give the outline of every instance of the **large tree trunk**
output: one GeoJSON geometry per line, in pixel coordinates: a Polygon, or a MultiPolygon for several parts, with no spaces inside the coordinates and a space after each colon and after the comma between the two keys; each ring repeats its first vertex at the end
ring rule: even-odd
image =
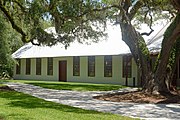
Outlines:
{"type": "Polygon", "coordinates": [[[177,86],[175,85],[178,84],[173,82],[176,82],[178,76],[177,73],[177,67],[180,57],[180,53],[179,50],[175,56],[175,59],[173,64],[171,66],[171,70],[169,74],[167,74],[167,78],[170,80],[168,81],[169,83],[168,89],[171,91],[173,91],[177,90],[177,86]]]}
{"type": "Polygon", "coordinates": [[[178,37],[180,36],[180,15],[177,15],[175,19],[169,27],[166,32],[163,40],[162,49],[160,55],[157,68],[154,74],[150,66],[149,52],[144,40],[141,35],[137,32],[131,24],[125,23],[120,23],[122,35],[122,39],[129,47],[136,63],[139,69],[139,72],[142,77],[141,77],[144,82],[143,90],[146,92],[150,93],[157,94],[164,92],[169,92],[169,88],[168,90],[169,84],[170,83],[169,80],[171,79],[167,79],[167,67],[169,60],[171,50],[178,37]]]}
{"type": "Polygon", "coordinates": [[[144,85],[147,85],[144,83],[146,83],[150,80],[152,79],[152,70],[150,64],[149,51],[143,38],[142,37],[135,29],[131,24],[125,23],[120,23],[121,30],[122,34],[122,39],[129,47],[135,61],[138,67],[138,70],[139,72],[144,85]]]}
{"type": "Polygon", "coordinates": [[[144,90],[152,93],[155,94],[166,93],[164,92],[169,93],[170,91],[170,85],[171,77],[168,76],[170,71],[167,68],[167,64],[168,66],[171,51],[174,44],[179,37],[180,35],[180,16],[179,13],[171,24],[166,31],[164,35],[164,38],[162,43],[162,47],[159,60],[158,61],[158,62],[157,68],[154,74],[154,78],[148,82],[147,83],[145,86],[144,90]]]}
{"type": "Polygon", "coordinates": [[[169,92],[169,89],[168,89],[170,85],[168,84],[170,83],[168,79],[167,80],[167,75],[169,71],[168,72],[167,67],[169,60],[170,54],[173,46],[176,41],[180,36],[180,15],[179,13],[171,24],[167,29],[164,35],[164,38],[162,43],[162,47],[159,60],[158,63],[157,69],[155,73],[154,82],[155,80],[155,85],[153,87],[153,92],[169,92]]]}

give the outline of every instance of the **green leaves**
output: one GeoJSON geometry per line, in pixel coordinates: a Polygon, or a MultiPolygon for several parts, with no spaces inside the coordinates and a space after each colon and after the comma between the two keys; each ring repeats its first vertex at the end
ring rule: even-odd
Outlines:
{"type": "Polygon", "coordinates": [[[4,13],[10,22],[13,28],[20,33],[21,33],[23,42],[29,42],[36,38],[40,44],[53,45],[57,43],[57,42],[68,43],[72,42],[75,40],[82,42],[81,39],[86,40],[92,39],[96,41],[98,37],[103,36],[103,31],[97,27],[100,26],[98,25],[104,24],[106,20],[107,14],[104,10],[100,10],[105,4],[100,1],[96,0],[70,0],[66,1],[62,0],[37,0],[27,1],[21,0],[19,1],[15,0],[11,0],[13,1],[8,1],[7,0],[5,4],[1,3],[2,7],[6,10],[4,13]],[[52,24],[52,26],[54,26],[58,36],[57,38],[53,38],[51,34],[47,34],[42,30],[46,28],[44,27],[44,23],[48,24],[52,24]],[[99,31],[93,29],[92,24],[95,24],[93,23],[98,23],[96,27],[96,29],[101,30],[99,31]],[[37,36],[40,35],[41,37],[37,36]]]}
{"type": "Polygon", "coordinates": [[[3,16],[1,12],[0,13],[0,77],[3,72],[4,72],[11,75],[12,77],[12,73],[13,67],[14,62],[11,57],[11,54],[17,50],[21,45],[22,47],[22,42],[19,35],[15,30],[13,30],[7,22],[5,18],[3,16]]]}

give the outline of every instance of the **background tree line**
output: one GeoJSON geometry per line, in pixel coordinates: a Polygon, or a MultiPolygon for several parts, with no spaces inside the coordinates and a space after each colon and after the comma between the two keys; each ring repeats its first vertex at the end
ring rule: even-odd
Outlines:
{"type": "Polygon", "coordinates": [[[4,77],[9,77],[11,76],[12,78],[13,72],[14,60],[12,59],[11,54],[17,50],[17,49],[23,45],[23,42],[21,40],[20,34],[17,33],[16,30],[12,29],[12,27],[11,26],[2,12],[0,12],[0,79],[4,77]]]}

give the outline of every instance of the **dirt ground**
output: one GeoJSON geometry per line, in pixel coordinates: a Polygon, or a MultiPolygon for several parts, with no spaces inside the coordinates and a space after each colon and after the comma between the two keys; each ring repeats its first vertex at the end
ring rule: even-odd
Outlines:
{"type": "Polygon", "coordinates": [[[106,101],[121,102],[129,102],[142,103],[146,103],[161,104],[159,103],[163,104],[176,103],[180,104],[180,90],[176,90],[178,91],[171,93],[173,94],[157,95],[146,94],[141,91],[131,92],[122,93],[108,94],[101,96],[97,96],[93,98],[97,99],[104,100],[106,101]]]}

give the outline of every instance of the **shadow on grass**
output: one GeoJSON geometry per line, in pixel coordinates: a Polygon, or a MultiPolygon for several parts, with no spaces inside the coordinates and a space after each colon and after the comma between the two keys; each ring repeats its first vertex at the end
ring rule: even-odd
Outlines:
{"type": "Polygon", "coordinates": [[[105,91],[116,90],[122,88],[123,88],[123,86],[109,85],[100,85],[96,84],[98,85],[94,85],[90,84],[92,85],[84,84],[86,85],[80,84],[68,84],[70,83],[66,84],[62,84],[48,83],[27,83],[30,84],[37,86],[40,86],[46,88],[61,90],[71,90],[86,91],[105,91]]]}
{"type": "MultiPolygon", "coordinates": [[[[39,108],[43,108],[48,109],[46,108],[61,110],[59,111],[66,112],[70,112],[84,114],[102,114],[102,115],[106,113],[103,113],[91,110],[84,110],[82,109],[69,106],[60,104],[47,101],[37,98],[21,93],[13,91],[2,91],[4,92],[0,92],[0,98],[4,98],[11,101],[11,102],[7,104],[8,106],[13,107],[21,107],[27,109],[39,108]]],[[[0,119],[1,120],[1,116],[0,119]]]]}

